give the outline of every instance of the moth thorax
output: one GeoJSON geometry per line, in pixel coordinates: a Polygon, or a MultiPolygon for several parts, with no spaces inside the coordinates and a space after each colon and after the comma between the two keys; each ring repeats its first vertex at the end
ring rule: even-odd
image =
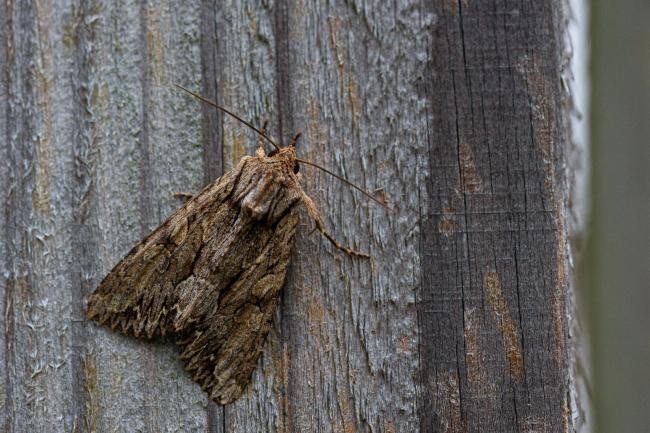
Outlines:
{"type": "Polygon", "coordinates": [[[273,150],[269,155],[269,156],[282,161],[289,171],[293,171],[294,174],[297,174],[299,170],[299,167],[296,160],[296,155],[295,148],[291,146],[287,146],[278,150],[273,150]]]}
{"type": "Polygon", "coordinates": [[[277,178],[283,175],[279,172],[269,170],[259,177],[255,184],[250,188],[241,201],[241,207],[244,212],[254,220],[268,219],[272,222],[274,215],[269,214],[275,209],[283,206],[278,206],[278,201],[282,200],[284,196],[281,190],[283,189],[282,180],[277,178]]]}

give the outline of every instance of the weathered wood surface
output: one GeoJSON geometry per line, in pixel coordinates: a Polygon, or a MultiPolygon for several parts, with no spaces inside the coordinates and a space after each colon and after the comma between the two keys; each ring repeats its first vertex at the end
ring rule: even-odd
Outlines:
{"type": "Polygon", "coordinates": [[[0,4],[2,167],[3,214],[0,381],[1,422],[7,432],[355,431],[366,432],[551,432],[570,431],[564,206],[564,114],[560,80],[561,38],[560,2],[455,1],[331,2],[244,0],[226,2],[10,1],[0,4]],[[389,214],[325,174],[303,166],[304,183],[332,232],[343,242],[373,255],[374,261],[350,260],[324,242],[303,218],[280,310],[250,391],[226,408],[212,405],[184,371],[170,342],[145,343],[111,333],[83,320],[84,299],[121,256],[179,205],[171,193],[197,190],[254,149],[256,137],[239,124],[202,106],[170,86],[174,81],[197,89],[260,124],[268,118],[273,134],[286,140],[297,130],[304,133],[298,152],[370,190],[380,190],[396,209],[389,214]]]}
{"type": "Polygon", "coordinates": [[[570,431],[570,395],[567,391],[567,343],[566,296],[567,279],[564,188],[564,150],[566,143],[561,98],[559,16],[552,2],[526,2],[514,7],[494,2],[457,3],[439,15],[432,41],[432,76],[426,86],[431,102],[429,150],[428,213],[423,227],[421,329],[422,402],[420,416],[424,431],[439,431],[449,425],[452,431],[570,431]]]}

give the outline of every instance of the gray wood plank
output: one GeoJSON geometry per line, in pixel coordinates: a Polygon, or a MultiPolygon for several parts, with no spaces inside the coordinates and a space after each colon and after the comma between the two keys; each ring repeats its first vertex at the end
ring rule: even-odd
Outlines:
{"type": "Polygon", "coordinates": [[[287,374],[284,407],[284,428],[288,431],[305,431],[316,425],[319,431],[417,431],[418,421],[416,398],[418,326],[414,295],[419,284],[417,220],[425,160],[418,158],[426,142],[426,98],[417,92],[418,79],[424,70],[427,56],[426,27],[434,19],[416,2],[357,4],[348,2],[318,3],[289,2],[278,10],[276,38],[287,38],[288,56],[278,55],[282,132],[286,141],[296,130],[305,134],[299,149],[305,157],[344,175],[351,181],[371,191],[380,190],[396,209],[388,213],[342,184],[312,168],[303,168],[306,188],[319,207],[329,229],[341,242],[370,253],[374,261],[351,260],[330,248],[319,236],[309,236],[309,221],[299,235],[293,270],[285,292],[281,318],[282,353],[287,374]]]}
{"type": "MultiPolygon", "coordinates": [[[[0,165],[0,208],[3,225],[0,236],[0,300],[0,340],[0,425],[7,426],[13,422],[13,409],[9,397],[14,393],[9,376],[11,370],[9,366],[13,363],[11,342],[13,333],[13,321],[9,319],[12,315],[8,308],[10,304],[6,301],[11,298],[14,255],[13,241],[14,233],[13,226],[8,223],[13,220],[13,213],[10,209],[15,200],[13,196],[14,161],[12,149],[11,131],[9,127],[10,111],[9,80],[4,79],[0,81],[0,134],[0,157],[5,163],[0,165]]],[[[0,65],[4,65],[3,70],[3,77],[7,77],[10,63],[9,43],[13,37],[10,31],[0,31],[0,65]]],[[[7,15],[7,10],[4,5],[0,5],[0,22],[5,28],[9,28],[12,21],[7,15]]]]}
{"type": "Polygon", "coordinates": [[[60,26],[64,18],[63,10],[52,10],[25,2],[3,5],[4,39],[4,74],[6,118],[5,135],[8,153],[8,174],[5,229],[7,251],[8,281],[4,292],[5,360],[6,364],[5,401],[5,430],[10,431],[70,431],[71,412],[77,407],[68,397],[73,394],[71,347],[69,339],[73,332],[70,317],[73,297],[70,291],[70,234],[68,230],[70,220],[69,193],[72,179],[69,175],[73,160],[69,144],[72,133],[70,90],[60,78],[70,75],[74,67],[61,32],[51,31],[60,26]]]}
{"type": "Polygon", "coordinates": [[[421,410],[422,431],[514,432],[519,431],[570,431],[571,425],[568,394],[566,293],[567,289],[564,170],[566,137],[560,76],[559,4],[552,2],[526,2],[515,4],[499,1],[491,2],[434,2],[434,9],[438,19],[433,33],[431,70],[426,80],[431,101],[429,155],[431,175],[428,185],[429,204],[422,233],[425,249],[421,314],[422,325],[421,368],[424,383],[421,410]]]}
{"type": "MultiPolygon", "coordinates": [[[[99,130],[111,132],[99,140],[97,204],[100,245],[101,278],[132,245],[166,218],[179,203],[172,196],[173,192],[198,190],[202,183],[202,150],[200,142],[200,107],[170,87],[171,82],[200,82],[200,10],[196,1],[162,4],[145,3],[123,4],[111,3],[100,24],[97,59],[101,59],[97,79],[99,83],[97,103],[99,130]]],[[[90,326],[95,337],[99,394],[96,398],[100,418],[96,424],[101,431],[205,431],[207,401],[185,374],[172,344],[146,344],[90,326]]]]}

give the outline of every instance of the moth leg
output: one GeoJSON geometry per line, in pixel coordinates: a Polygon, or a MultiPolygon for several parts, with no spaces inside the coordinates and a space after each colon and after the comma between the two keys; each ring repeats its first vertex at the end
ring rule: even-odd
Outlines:
{"type": "Polygon", "coordinates": [[[372,258],[368,255],[346,247],[338,243],[334,237],[325,230],[322,220],[318,211],[310,197],[302,191],[302,200],[310,217],[314,220],[317,230],[336,248],[342,251],[352,257],[356,257],[369,259],[372,258]]]}
{"type": "Polygon", "coordinates": [[[317,227],[314,227],[307,235],[307,237],[310,237],[314,232],[318,230],[317,227]]]}
{"type": "Polygon", "coordinates": [[[174,197],[182,200],[185,202],[189,201],[190,199],[194,197],[194,195],[189,193],[181,192],[176,192],[171,195],[174,197]]]}

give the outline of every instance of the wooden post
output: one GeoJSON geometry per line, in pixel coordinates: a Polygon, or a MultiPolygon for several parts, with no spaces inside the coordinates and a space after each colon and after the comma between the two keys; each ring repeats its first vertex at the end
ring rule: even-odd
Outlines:
{"type": "Polygon", "coordinates": [[[564,174],[566,135],[560,69],[563,52],[560,2],[403,1],[323,2],[267,0],[147,2],[143,1],[60,0],[47,2],[8,1],[0,4],[0,30],[2,164],[0,170],[2,201],[0,332],[0,422],[7,432],[203,432],[312,431],[341,432],[567,432],[571,429],[567,289],[568,282],[564,174]],[[328,228],[341,242],[372,255],[373,261],[353,260],[332,249],[303,218],[276,322],[251,386],[243,398],[224,408],[211,403],[184,371],[171,341],[145,342],[117,335],[83,320],[84,299],[121,256],[179,205],[172,192],[195,191],[254,150],[257,138],[241,124],[210,111],[174,88],[173,82],[201,91],[259,125],[269,119],[269,133],[285,141],[301,130],[298,154],[345,176],[351,181],[386,198],[395,210],[388,213],[336,180],[309,167],[301,167],[305,188],[319,207],[328,228]]]}
{"type": "Polygon", "coordinates": [[[558,5],[552,2],[524,2],[515,6],[505,2],[436,2],[439,6],[432,39],[431,66],[424,82],[430,99],[428,207],[422,230],[422,296],[420,303],[422,396],[419,414],[423,431],[513,432],[518,431],[569,432],[571,427],[568,385],[566,292],[568,281],[564,178],[566,137],[559,63],[562,51],[558,5]]]}

